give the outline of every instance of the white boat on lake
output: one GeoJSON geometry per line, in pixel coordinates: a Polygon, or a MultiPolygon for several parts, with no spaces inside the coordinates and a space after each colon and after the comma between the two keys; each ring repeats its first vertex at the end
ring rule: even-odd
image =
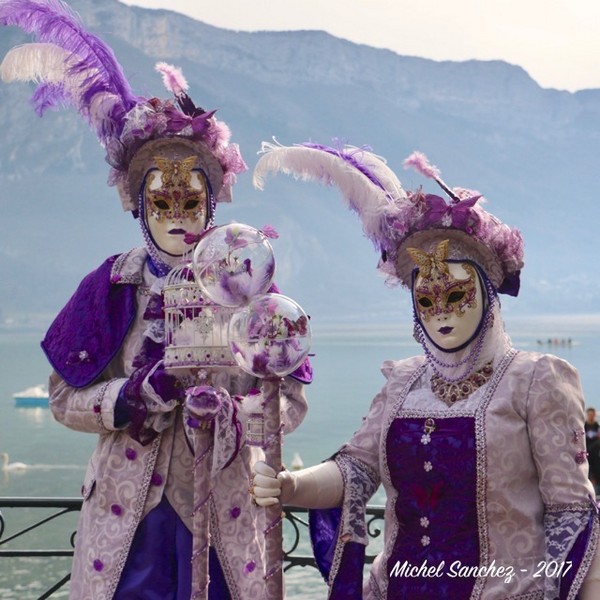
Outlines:
{"type": "Polygon", "coordinates": [[[39,384],[18,392],[14,393],[13,397],[15,401],[15,406],[22,407],[31,407],[48,406],[48,399],[49,397],[47,387],[41,384],[39,384]]]}

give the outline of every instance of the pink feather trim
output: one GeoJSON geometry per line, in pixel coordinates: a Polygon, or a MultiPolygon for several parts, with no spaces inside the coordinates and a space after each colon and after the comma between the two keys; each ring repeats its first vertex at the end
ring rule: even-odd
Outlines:
{"type": "Polygon", "coordinates": [[[403,166],[406,168],[412,168],[416,170],[426,177],[438,180],[441,174],[439,170],[436,166],[430,164],[426,155],[419,151],[415,151],[403,161],[403,166]]]}
{"type": "Polygon", "coordinates": [[[166,88],[176,96],[178,96],[188,90],[188,84],[180,69],[164,62],[160,62],[155,65],[155,70],[162,74],[163,83],[166,88]]]}

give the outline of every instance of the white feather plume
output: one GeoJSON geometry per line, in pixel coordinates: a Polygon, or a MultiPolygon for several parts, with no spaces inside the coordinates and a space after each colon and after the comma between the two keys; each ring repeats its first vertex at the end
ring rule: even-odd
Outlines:
{"type": "Polygon", "coordinates": [[[74,74],[70,72],[71,67],[79,61],[79,57],[57,45],[50,43],[29,43],[14,47],[8,51],[0,65],[0,78],[6,82],[25,81],[40,83],[61,84],[75,104],[84,90],[82,84],[95,71],[90,68],[74,74]]]}
{"type": "Polygon", "coordinates": [[[317,181],[325,185],[336,185],[349,208],[358,213],[363,225],[363,230],[367,237],[377,244],[381,240],[387,225],[386,216],[397,211],[397,202],[405,201],[406,195],[399,180],[383,159],[368,151],[351,146],[345,146],[344,151],[352,152],[380,183],[381,187],[350,162],[338,155],[316,148],[304,146],[282,146],[275,143],[263,142],[258,161],[253,174],[253,183],[256,188],[262,190],[267,176],[271,173],[282,172],[305,181],[317,181]]]}
{"type": "Polygon", "coordinates": [[[60,83],[64,81],[66,72],[73,63],[73,59],[69,60],[71,53],[54,44],[48,43],[29,43],[12,48],[5,56],[0,66],[0,76],[4,82],[25,81],[55,83],[60,83]]]}

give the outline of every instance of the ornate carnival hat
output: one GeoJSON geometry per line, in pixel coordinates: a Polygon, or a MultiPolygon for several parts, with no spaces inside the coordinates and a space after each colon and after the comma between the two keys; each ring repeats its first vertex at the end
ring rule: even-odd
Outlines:
{"type": "Polygon", "coordinates": [[[166,154],[184,159],[192,155],[197,157],[199,167],[206,173],[215,201],[231,201],[231,188],[238,174],[247,169],[237,145],[229,142],[231,133],[227,125],[214,117],[215,111],[207,111],[195,105],[187,93],[188,85],[180,70],[165,63],[157,63],[156,68],[162,75],[165,86],[174,95],[173,99],[146,98],[134,94],[111,48],[96,36],[86,31],[78,15],[62,0],[1,0],[0,5],[0,24],[17,27],[34,35],[37,41],[11,48],[0,66],[0,75],[4,81],[34,81],[37,85],[32,100],[36,113],[41,117],[47,109],[65,105],[74,107],[93,129],[106,152],[106,161],[110,164],[109,184],[117,187],[124,210],[136,213],[138,206],[138,193],[145,173],[157,155],[166,154]]]}
{"type": "Polygon", "coordinates": [[[405,160],[404,166],[416,168],[421,174],[438,182],[448,198],[424,193],[421,188],[406,193],[397,177],[386,164],[384,159],[373,154],[368,147],[359,148],[338,143],[333,147],[310,143],[286,147],[270,143],[263,143],[261,155],[254,172],[254,185],[262,190],[267,173],[280,171],[305,180],[316,180],[328,185],[336,184],[350,209],[357,213],[362,223],[364,233],[381,253],[378,267],[386,276],[389,284],[401,283],[410,289],[415,263],[407,248],[417,248],[429,254],[433,253],[441,241],[449,239],[447,259],[472,260],[483,269],[497,292],[517,296],[519,289],[520,270],[523,266],[523,240],[518,230],[510,228],[482,207],[484,200],[480,193],[460,188],[449,188],[443,181],[437,168],[429,164],[425,155],[415,152],[405,160]]]}

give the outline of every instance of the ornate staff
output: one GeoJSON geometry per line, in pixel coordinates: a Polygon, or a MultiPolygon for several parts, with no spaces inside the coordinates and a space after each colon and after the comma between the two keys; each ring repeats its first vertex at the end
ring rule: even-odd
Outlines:
{"type": "MultiPolygon", "coordinates": [[[[216,303],[231,307],[241,307],[232,315],[228,329],[228,346],[237,365],[246,372],[263,379],[264,438],[263,443],[267,463],[278,472],[282,469],[281,441],[282,430],[281,415],[281,383],[283,377],[297,369],[308,355],[310,344],[310,331],[307,314],[292,300],[279,294],[264,292],[270,288],[275,268],[272,250],[265,233],[236,223],[212,229],[200,241],[194,255],[194,267],[196,278],[203,291],[216,303]]],[[[280,507],[265,508],[266,588],[266,600],[281,600],[283,596],[283,577],[282,516],[280,507]]],[[[270,237],[274,237],[273,231],[269,229],[270,237]]]]}
{"type": "Polygon", "coordinates": [[[208,591],[209,575],[208,554],[210,535],[210,518],[208,502],[210,497],[210,459],[213,441],[213,437],[211,432],[198,417],[198,413],[194,409],[194,401],[190,402],[188,397],[186,405],[188,423],[195,421],[196,430],[192,436],[194,452],[194,505],[192,514],[193,532],[193,540],[191,561],[192,565],[192,600],[206,600],[208,591]]]}
{"type": "MultiPolygon", "coordinates": [[[[282,468],[281,437],[282,433],[281,412],[281,378],[292,372],[300,366],[308,354],[310,346],[310,331],[306,314],[294,301],[280,294],[266,294],[250,302],[247,307],[233,315],[229,328],[230,349],[241,368],[263,379],[262,393],[263,397],[264,433],[263,446],[267,463],[278,473],[282,468]]],[[[266,525],[264,530],[267,562],[266,577],[267,600],[280,600],[283,596],[283,585],[282,514],[279,504],[265,508],[266,525]]]]}
{"type": "MultiPolygon", "coordinates": [[[[266,526],[264,531],[265,535],[265,551],[267,559],[266,584],[266,596],[268,600],[280,600],[283,596],[283,515],[279,503],[265,508],[266,526]]],[[[281,390],[281,378],[269,378],[264,380],[263,387],[264,408],[265,452],[266,463],[277,472],[283,469],[281,445],[281,433],[282,428],[280,406],[281,390]]]]}

